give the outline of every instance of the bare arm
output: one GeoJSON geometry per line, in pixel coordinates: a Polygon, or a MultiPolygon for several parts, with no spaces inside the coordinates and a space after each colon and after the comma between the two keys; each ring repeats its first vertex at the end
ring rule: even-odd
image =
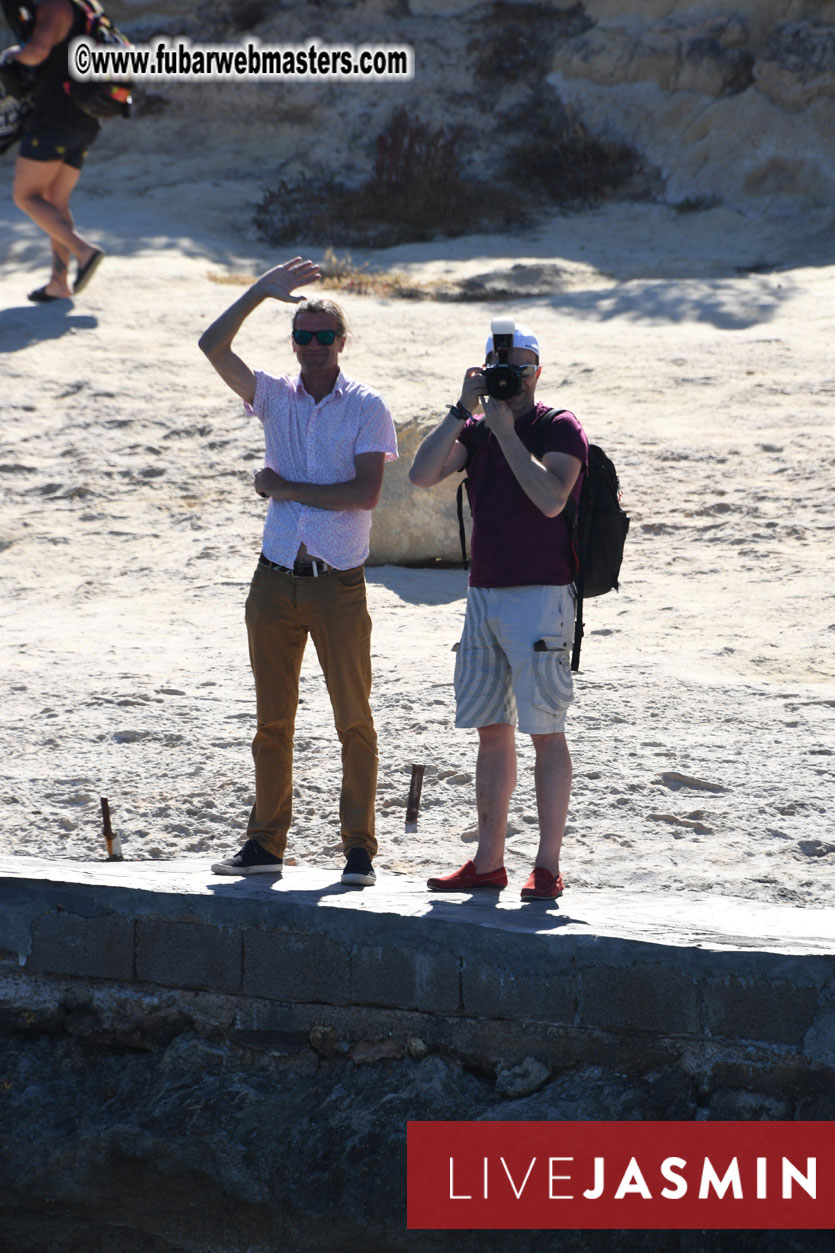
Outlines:
{"type": "Polygon", "coordinates": [[[488,399],[485,408],[485,418],[499,441],[503,453],[516,479],[534,505],[548,518],[556,517],[563,511],[582,467],[582,462],[572,455],[558,452],[546,452],[541,462],[531,454],[516,434],[512,414],[504,402],[488,399]]]}
{"type": "Polygon", "coordinates": [[[18,49],[10,49],[11,58],[27,66],[36,66],[42,64],[56,45],[66,38],[72,26],[73,12],[68,0],[41,0],[37,7],[34,28],[28,42],[18,49]]]}
{"type": "MultiPolygon", "coordinates": [[[[425,437],[418,449],[409,472],[409,478],[413,485],[425,488],[432,487],[450,475],[463,469],[467,461],[467,450],[458,440],[458,435],[463,427],[463,422],[450,410],[438,426],[425,437]]],[[[480,392],[484,386],[482,367],[471,367],[466,372],[459,405],[471,414],[480,406],[480,392]]]]}
{"type": "Polygon", "coordinates": [[[255,475],[254,486],[259,495],[281,501],[292,500],[313,507],[331,510],[371,510],[377,505],[381,493],[385,460],[385,452],[368,452],[357,454],[354,459],[355,477],[346,481],[330,484],[319,484],[287,481],[270,468],[263,469],[255,475]]]}
{"type": "Polygon", "coordinates": [[[296,287],[313,282],[320,276],[319,268],[311,261],[297,257],[273,268],[258,279],[249,289],[209,326],[198,341],[198,345],[225,383],[248,403],[253,403],[256,383],[254,372],[232,349],[232,342],[243,323],[253,310],[269,297],[287,303],[299,303],[304,297],[292,293],[296,287]]]}
{"type": "Polygon", "coordinates": [[[409,473],[409,478],[413,485],[424,488],[430,488],[452,474],[463,469],[466,464],[468,454],[464,445],[459,442],[457,437],[462,429],[463,423],[450,411],[438,426],[426,436],[419,446],[409,473]]]}

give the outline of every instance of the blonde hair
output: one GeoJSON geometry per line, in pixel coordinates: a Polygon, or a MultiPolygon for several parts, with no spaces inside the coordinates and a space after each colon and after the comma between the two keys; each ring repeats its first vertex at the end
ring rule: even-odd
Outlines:
{"type": "Polygon", "coordinates": [[[314,298],[304,300],[296,306],[292,324],[295,329],[297,316],[302,313],[322,313],[331,317],[335,322],[338,336],[345,337],[349,334],[349,329],[344,311],[335,301],[325,298],[314,298]]]}

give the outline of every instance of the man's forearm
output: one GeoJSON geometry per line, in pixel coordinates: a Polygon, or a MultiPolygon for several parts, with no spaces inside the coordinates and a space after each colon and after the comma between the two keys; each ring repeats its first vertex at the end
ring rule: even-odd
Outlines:
{"type": "Polygon", "coordinates": [[[439,482],[448,457],[464,425],[450,410],[440,424],[424,438],[419,447],[409,472],[409,479],[415,486],[430,487],[439,482]]]}
{"type": "Polygon", "coordinates": [[[498,436],[501,447],[506,460],[519,484],[537,508],[547,517],[557,517],[564,508],[571,488],[532,455],[513,430],[498,436]]]}
{"type": "Polygon", "coordinates": [[[311,507],[337,511],[360,511],[374,509],[379,498],[379,491],[356,479],[332,484],[319,484],[282,480],[282,486],[269,494],[279,500],[292,500],[311,507]]]}
{"type": "Polygon", "coordinates": [[[198,346],[210,360],[213,354],[227,350],[246,319],[265,298],[265,294],[258,290],[259,285],[255,284],[249,289],[209,326],[200,338],[198,346]]]}

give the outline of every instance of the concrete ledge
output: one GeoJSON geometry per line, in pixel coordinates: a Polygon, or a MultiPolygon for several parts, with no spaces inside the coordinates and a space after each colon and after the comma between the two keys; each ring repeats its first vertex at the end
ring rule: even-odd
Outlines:
{"type": "Polygon", "coordinates": [[[523,903],[513,893],[438,897],[413,880],[393,876],[372,889],[345,888],[327,871],[290,869],[284,879],[218,879],[204,863],[47,863],[28,858],[0,859],[0,950],[18,961],[18,972],[219,994],[260,1003],[281,1002],[270,1030],[292,1031],[292,1005],[395,1012],[457,1024],[456,1037],[468,1050],[496,1055],[503,1037],[514,1055],[517,1030],[566,1064],[594,1055],[612,1059],[612,1040],[641,1042],[645,1055],[698,1042],[783,1050],[798,1060],[830,1066],[835,1058],[835,910],[806,911],[717,896],[669,899],[568,891],[559,903],[523,903]]]}

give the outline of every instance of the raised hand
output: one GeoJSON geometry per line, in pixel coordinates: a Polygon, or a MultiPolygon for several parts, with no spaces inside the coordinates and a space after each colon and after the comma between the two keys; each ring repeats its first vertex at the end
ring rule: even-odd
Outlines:
{"type": "Polygon", "coordinates": [[[485,390],[483,367],[474,365],[467,370],[462,387],[460,402],[468,412],[474,413],[480,408],[480,402],[485,390]]]}
{"type": "Polygon", "coordinates": [[[298,303],[305,297],[292,294],[296,288],[316,281],[321,275],[319,266],[313,262],[297,256],[288,261],[273,268],[260,277],[255,285],[261,294],[288,303],[298,303]]]}

